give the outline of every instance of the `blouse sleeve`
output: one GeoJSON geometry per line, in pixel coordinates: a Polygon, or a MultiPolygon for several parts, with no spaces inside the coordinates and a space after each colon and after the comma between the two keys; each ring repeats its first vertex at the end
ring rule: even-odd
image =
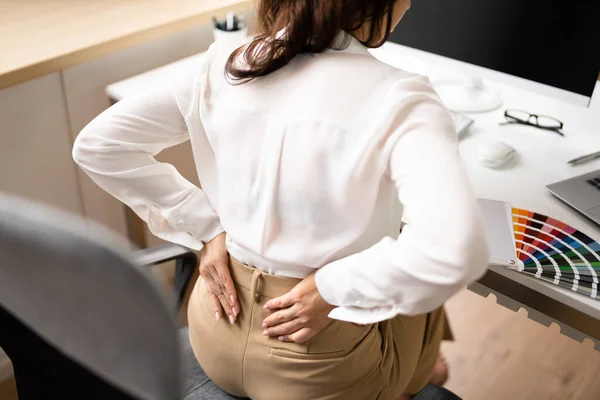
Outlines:
{"type": "Polygon", "coordinates": [[[338,307],[330,313],[331,318],[360,323],[372,323],[391,318],[398,314],[411,315],[426,313],[438,308],[453,295],[483,274],[487,268],[488,251],[478,205],[458,152],[455,128],[451,117],[427,81],[419,79],[400,89],[403,93],[395,120],[391,121],[386,146],[388,150],[386,179],[390,179],[395,183],[400,201],[404,207],[403,219],[406,224],[399,238],[385,237],[378,243],[362,252],[334,262],[321,268],[315,276],[318,288],[325,301],[338,307]]]}
{"type": "Polygon", "coordinates": [[[160,238],[198,250],[208,241],[223,231],[219,218],[202,189],[187,181],[171,164],[158,162],[154,157],[164,149],[189,140],[186,118],[200,89],[198,81],[184,79],[173,85],[152,89],[140,96],[124,99],[104,112],[86,126],[76,139],[73,151],[73,157],[77,164],[102,188],[127,205],[148,224],[151,232],[160,238]]]}

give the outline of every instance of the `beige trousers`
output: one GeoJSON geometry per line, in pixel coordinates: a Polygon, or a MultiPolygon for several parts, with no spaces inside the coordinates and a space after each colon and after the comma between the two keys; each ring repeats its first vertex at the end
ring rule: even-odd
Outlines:
{"type": "Polygon", "coordinates": [[[230,267],[242,310],[235,324],[231,325],[225,318],[217,322],[203,279],[199,279],[191,296],[188,311],[190,339],[196,358],[208,376],[220,387],[231,394],[256,400],[394,400],[402,393],[417,393],[429,382],[438,354],[440,342],[452,338],[443,308],[421,316],[399,316],[384,322],[362,326],[335,320],[321,332],[303,344],[281,342],[276,339],[263,336],[262,321],[270,312],[263,309],[265,302],[290,291],[300,280],[267,274],[231,259],[230,267]]]}

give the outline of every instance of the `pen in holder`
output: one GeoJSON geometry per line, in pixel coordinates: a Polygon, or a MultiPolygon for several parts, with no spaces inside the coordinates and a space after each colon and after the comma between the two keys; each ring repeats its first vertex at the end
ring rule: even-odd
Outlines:
{"type": "Polygon", "coordinates": [[[213,31],[215,41],[224,46],[232,49],[240,47],[245,43],[247,36],[247,29],[242,19],[233,13],[228,13],[226,21],[220,21],[215,17],[213,17],[214,28],[213,31]]]}

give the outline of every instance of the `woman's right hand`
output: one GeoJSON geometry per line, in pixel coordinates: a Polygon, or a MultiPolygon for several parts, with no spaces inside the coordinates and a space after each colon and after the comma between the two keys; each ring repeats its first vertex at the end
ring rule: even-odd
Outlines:
{"type": "Polygon", "coordinates": [[[230,323],[234,323],[241,310],[237,298],[235,287],[229,269],[229,255],[225,245],[226,234],[222,233],[214,238],[203,247],[200,254],[200,275],[205,281],[206,287],[212,301],[216,320],[218,321],[226,314],[230,323]]]}

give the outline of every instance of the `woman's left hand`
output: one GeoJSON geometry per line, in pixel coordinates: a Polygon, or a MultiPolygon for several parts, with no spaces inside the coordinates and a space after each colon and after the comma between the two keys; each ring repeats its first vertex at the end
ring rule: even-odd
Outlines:
{"type": "Polygon", "coordinates": [[[274,312],[263,321],[264,336],[277,337],[282,341],[292,341],[298,343],[303,343],[325,328],[332,321],[327,315],[336,307],[329,304],[323,299],[318,291],[315,280],[315,273],[311,274],[294,287],[291,291],[284,295],[267,302],[264,307],[274,312]]]}

